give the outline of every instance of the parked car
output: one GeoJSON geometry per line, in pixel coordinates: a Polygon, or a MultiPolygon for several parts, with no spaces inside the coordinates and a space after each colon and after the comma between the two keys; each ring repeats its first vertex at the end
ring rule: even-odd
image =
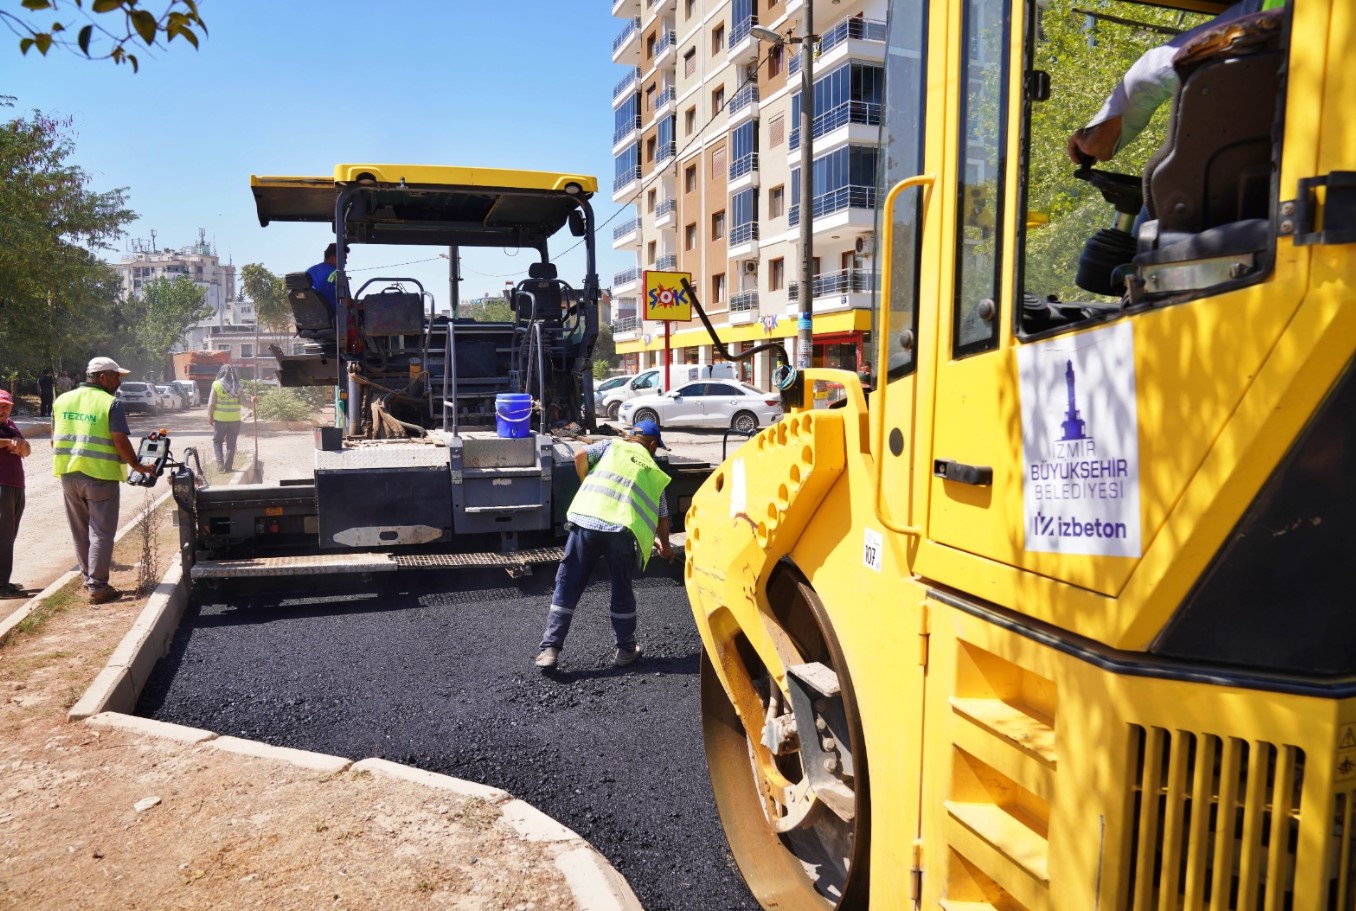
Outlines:
{"type": "Polygon", "coordinates": [[[155,414],[160,413],[160,395],[153,384],[137,381],[123,381],[120,386],[117,395],[118,399],[123,402],[124,410],[155,414]]]}
{"type": "Polygon", "coordinates": [[[181,392],[175,387],[169,384],[162,384],[155,387],[160,396],[163,409],[167,411],[183,411],[186,407],[185,400],[181,392]]]}
{"type": "Polygon", "coordinates": [[[654,420],[662,427],[729,427],[744,433],[749,433],[779,421],[783,415],[780,397],[735,380],[717,380],[686,383],[673,391],[656,395],[643,395],[621,403],[619,409],[620,420],[628,426],[642,420],[654,420]]]}
{"type": "Polygon", "coordinates": [[[601,413],[605,396],[609,392],[621,386],[634,378],[634,373],[610,378],[601,381],[594,387],[595,413],[601,413]]]}
{"type": "Polygon", "coordinates": [[[194,408],[198,407],[202,404],[200,392],[196,383],[189,380],[176,380],[171,383],[181,394],[185,400],[185,407],[190,408],[194,408]]]}
{"type": "Polygon", "coordinates": [[[602,401],[597,410],[609,419],[616,420],[620,414],[620,406],[623,402],[641,395],[663,392],[666,384],[670,391],[687,382],[705,379],[735,379],[734,365],[729,363],[703,365],[672,365],[668,368],[668,383],[662,384],[662,368],[652,368],[638,374],[629,381],[621,384],[605,393],[602,401]]]}

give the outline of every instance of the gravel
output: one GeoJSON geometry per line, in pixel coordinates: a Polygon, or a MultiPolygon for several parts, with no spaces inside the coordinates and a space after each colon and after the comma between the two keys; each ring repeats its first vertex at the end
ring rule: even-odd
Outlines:
{"type": "Polygon", "coordinates": [[[139,715],[292,747],[357,758],[377,756],[503,788],[568,826],[597,847],[625,877],[647,909],[757,909],[729,855],[708,783],[700,726],[697,635],[678,570],[657,560],[637,583],[644,657],[630,668],[614,670],[607,612],[608,584],[601,569],[582,600],[558,670],[545,675],[532,666],[549,602],[552,571],[543,567],[525,581],[488,571],[400,574],[336,598],[210,597],[190,607],[169,655],[160,662],[140,701],[139,715]]]}

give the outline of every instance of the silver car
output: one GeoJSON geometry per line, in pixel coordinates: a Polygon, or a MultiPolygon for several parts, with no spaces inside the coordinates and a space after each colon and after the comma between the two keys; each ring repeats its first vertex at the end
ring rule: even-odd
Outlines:
{"type": "Polygon", "coordinates": [[[687,383],[668,393],[638,396],[620,404],[619,417],[626,427],[642,420],[655,420],[661,427],[729,427],[746,434],[779,421],[783,415],[780,397],[736,380],[704,380],[687,383]]]}

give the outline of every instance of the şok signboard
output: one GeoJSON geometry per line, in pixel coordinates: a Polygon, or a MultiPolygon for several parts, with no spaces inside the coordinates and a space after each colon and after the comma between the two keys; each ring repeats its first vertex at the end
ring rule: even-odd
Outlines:
{"type": "Polygon", "coordinates": [[[691,301],[682,285],[682,278],[691,282],[691,273],[647,270],[644,273],[644,290],[643,319],[654,321],[690,321],[692,317],[691,301]]]}

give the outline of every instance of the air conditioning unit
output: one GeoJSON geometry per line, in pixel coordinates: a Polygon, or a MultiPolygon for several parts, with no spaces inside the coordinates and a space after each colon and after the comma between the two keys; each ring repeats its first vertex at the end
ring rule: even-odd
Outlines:
{"type": "Polygon", "coordinates": [[[856,238],[854,247],[856,254],[861,255],[869,256],[874,254],[875,240],[874,235],[862,235],[856,238]]]}
{"type": "Polygon", "coordinates": [[[758,262],[755,260],[749,260],[744,263],[744,272],[747,274],[756,274],[758,270],[758,262]]]}

